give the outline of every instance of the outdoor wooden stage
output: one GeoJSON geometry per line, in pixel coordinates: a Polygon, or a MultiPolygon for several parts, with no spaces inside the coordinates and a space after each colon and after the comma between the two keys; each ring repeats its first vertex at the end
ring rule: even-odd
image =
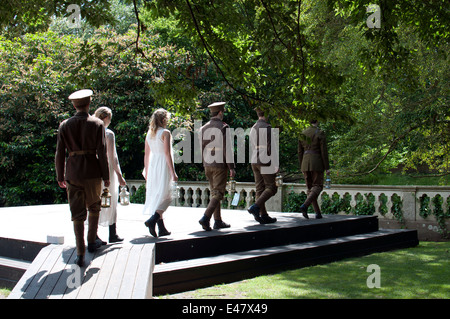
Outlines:
{"type": "Polygon", "coordinates": [[[79,267],[73,264],[77,253],[75,248],[52,244],[43,248],[7,298],[12,299],[143,299],[152,297],[152,276],[154,265],[154,244],[134,245],[112,245],[92,253],[86,253],[86,267],[79,267]]]}
{"type": "MultiPolygon", "coordinates": [[[[73,261],[75,257],[72,225],[67,205],[61,205],[15,208],[13,212],[0,207],[0,245],[0,256],[32,261],[8,298],[148,298],[155,295],[185,291],[216,284],[241,280],[262,274],[271,273],[285,269],[302,267],[370,253],[414,246],[418,244],[417,230],[379,230],[377,216],[358,216],[324,215],[323,219],[315,219],[312,214],[308,220],[298,213],[269,212],[279,220],[275,224],[259,225],[246,210],[222,210],[223,220],[231,224],[231,228],[204,232],[198,222],[205,208],[170,207],[165,215],[165,226],[173,233],[169,236],[155,239],[151,237],[143,223],[148,216],[141,215],[142,205],[133,204],[125,207],[120,206],[117,227],[119,235],[125,238],[123,243],[105,245],[94,254],[86,254],[86,267],[81,269],[81,278],[77,286],[73,261]],[[43,238],[64,238],[64,245],[48,245],[43,238]],[[17,238],[4,237],[8,232],[17,238]],[[27,222],[34,223],[39,222],[30,228],[27,222]],[[34,229],[27,232],[22,229],[34,229]]],[[[107,227],[99,227],[99,235],[104,241],[108,239],[107,227]]]]}

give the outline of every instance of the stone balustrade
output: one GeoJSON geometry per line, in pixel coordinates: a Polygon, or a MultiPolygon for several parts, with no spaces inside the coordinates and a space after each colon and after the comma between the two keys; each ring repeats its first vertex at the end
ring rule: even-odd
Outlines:
{"type": "MultiPolygon", "coordinates": [[[[380,226],[386,228],[412,228],[417,229],[426,233],[441,233],[446,231],[441,228],[448,229],[448,220],[440,223],[435,214],[440,210],[440,215],[450,216],[450,187],[446,186],[390,186],[368,185],[332,185],[331,189],[324,189],[318,201],[323,212],[345,214],[372,214],[379,217],[380,226]]],[[[180,196],[171,204],[175,206],[194,207],[206,207],[209,201],[209,185],[207,181],[191,182],[181,181],[177,184],[180,188],[180,196]]],[[[236,182],[236,191],[239,195],[238,206],[232,205],[233,196],[227,191],[222,206],[231,209],[245,209],[255,202],[255,184],[250,182],[236,182]]],[[[306,188],[304,184],[292,183],[285,183],[278,190],[277,194],[266,203],[267,210],[280,212],[284,211],[283,204],[292,192],[296,194],[306,193],[306,188]]],[[[139,187],[144,184],[144,180],[127,180],[131,195],[134,194],[139,187]]],[[[432,236],[425,239],[435,238],[432,236]]]]}

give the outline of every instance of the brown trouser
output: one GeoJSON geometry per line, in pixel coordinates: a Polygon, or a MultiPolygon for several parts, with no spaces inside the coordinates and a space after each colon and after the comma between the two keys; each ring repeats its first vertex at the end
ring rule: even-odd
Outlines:
{"type": "Polygon", "coordinates": [[[100,177],[95,179],[91,179],[79,181],[66,181],[68,198],[74,229],[77,251],[77,255],[84,255],[85,250],[84,233],[84,221],[88,218],[89,227],[88,230],[87,239],[88,243],[94,243],[96,238],[98,225],[99,215],[101,208],[101,193],[102,181],[100,177]],[[87,211],[89,211],[89,218],[88,216],[87,211]]]}
{"type": "Polygon", "coordinates": [[[206,210],[204,214],[210,219],[213,214],[215,220],[221,220],[221,212],[220,201],[223,199],[227,182],[227,178],[228,168],[205,166],[205,174],[209,182],[210,190],[210,201],[206,210]]]}
{"type": "Polygon", "coordinates": [[[267,211],[265,206],[265,202],[277,193],[277,188],[275,180],[276,176],[275,174],[261,174],[261,165],[253,164],[251,166],[254,174],[256,194],[255,195],[256,202],[255,203],[260,209],[260,216],[267,215],[267,211]]]}
{"type": "Polygon", "coordinates": [[[323,189],[324,177],[324,171],[303,171],[307,188],[307,198],[303,205],[308,206],[312,204],[315,212],[320,214],[320,208],[318,204],[317,199],[323,189]]]}

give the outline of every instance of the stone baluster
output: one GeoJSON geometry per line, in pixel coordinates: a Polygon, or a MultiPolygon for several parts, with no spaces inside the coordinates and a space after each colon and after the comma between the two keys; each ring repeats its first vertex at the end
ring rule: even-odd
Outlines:
{"type": "Polygon", "coordinates": [[[203,187],[199,188],[201,189],[201,206],[199,207],[207,207],[208,200],[208,196],[207,187],[203,187]]]}
{"type": "Polygon", "coordinates": [[[386,205],[387,211],[385,215],[386,218],[391,219],[393,218],[392,209],[393,204],[392,197],[394,194],[391,192],[386,192],[389,194],[386,194],[387,198],[387,202],[386,205]]]}
{"type": "Polygon", "coordinates": [[[351,209],[351,213],[353,213],[355,210],[356,206],[357,202],[356,204],[356,199],[359,193],[350,193],[349,195],[351,196],[350,205],[351,209]]]}
{"type": "Polygon", "coordinates": [[[197,188],[193,190],[192,199],[192,207],[199,207],[200,205],[200,188],[197,188]]]}

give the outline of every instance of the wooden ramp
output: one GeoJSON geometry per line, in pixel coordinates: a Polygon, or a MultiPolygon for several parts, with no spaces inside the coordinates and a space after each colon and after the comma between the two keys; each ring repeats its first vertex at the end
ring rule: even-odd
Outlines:
{"type": "Polygon", "coordinates": [[[76,248],[58,245],[50,245],[43,248],[34,260],[8,297],[8,299],[47,299],[52,298],[63,299],[126,299],[130,298],[137,299],[151,298],[153,282],[152,277],[155,260],[154,249],[155,245],[151,243],[137,245],[117,244],[104,246],[94,253],[85,253],[85,267],[78,267],[73,262],[76,257],[76,248]]]}

